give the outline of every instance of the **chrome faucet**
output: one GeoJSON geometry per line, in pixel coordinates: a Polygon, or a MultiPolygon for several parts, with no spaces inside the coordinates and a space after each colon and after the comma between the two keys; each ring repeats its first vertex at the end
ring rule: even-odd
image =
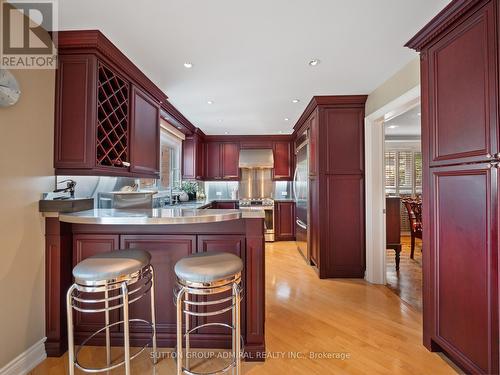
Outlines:
{"type": "Polygon", "coordinates": [[[71,198],[74,198],[76,183],[76,181],[69,179],[65,179],[67,180],[63,180],[56,183],[59,184],[66,182],[67,183],[65,188],[57,188],[54,190],[53,191],[54,193],[63,192],[69,192],[71,198]]]}

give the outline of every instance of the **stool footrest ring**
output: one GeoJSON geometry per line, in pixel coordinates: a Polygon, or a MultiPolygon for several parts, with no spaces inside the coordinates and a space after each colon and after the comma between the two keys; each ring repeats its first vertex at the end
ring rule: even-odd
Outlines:
{"type": "MultiPolygon", "coordinates": [[[[74,363],[76,367],[83,371],[90,373],[97,373],[112,370],[121,366],[125,363],[125,360],[108,367],[104,368],[88,368],[81,365],[78,361],[78,355],[83,346],[98,334],[102,332],[108,328],[124,323],[123,320],[105,326],[92,334],[83,341],[75,353],[75,359],[74,363]]],[[[141,354],[147,348],[152,344],[152,339],[145,345],[136,353],[129,358],[132,360],[141,354]]],[[[143,319],[130,319],[129,322],[138,322],[145,323],[151,327],[154,330],[153,324],[143,319]]]]}

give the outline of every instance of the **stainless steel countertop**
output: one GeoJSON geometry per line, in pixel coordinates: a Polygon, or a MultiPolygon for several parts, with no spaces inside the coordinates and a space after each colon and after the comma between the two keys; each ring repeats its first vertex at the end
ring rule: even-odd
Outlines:
{"type": "Polygon", "coordinates": [[[264,211],[249,211],[222,209],[208,209],[166,208],[161,209],[98,209],[69,213],[59,213],[59,221],[76,224],[94,224],[117,225],[153,225],[176,224],[193,224],[218,222],[250,218],[265,218],[264,211]]]}

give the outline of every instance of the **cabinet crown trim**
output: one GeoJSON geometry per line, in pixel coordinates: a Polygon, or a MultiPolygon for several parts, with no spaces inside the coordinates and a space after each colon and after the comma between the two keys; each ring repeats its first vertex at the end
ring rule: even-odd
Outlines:
{"type": "Polygon", "coordinates": [[[125,73],[136,84],[140,86],[154,96],[159,102],[163,102],[167,100],[167,95],[154,83],[125,55],[99,30],[71,30],[69,31],[60,31],[56,33],[56,41],[59,54],[70,54],[93,53],[102,56],[125,73]]]}
{"type": "Polygon", "coordinates": [[[411,39],[404,46],[410,48],[419,52],[433,40],[438,35],[445,30],[454,22],[475,6],[479,4],[483,5],[490,0],[455,0],[449,4],[411,39]]]}

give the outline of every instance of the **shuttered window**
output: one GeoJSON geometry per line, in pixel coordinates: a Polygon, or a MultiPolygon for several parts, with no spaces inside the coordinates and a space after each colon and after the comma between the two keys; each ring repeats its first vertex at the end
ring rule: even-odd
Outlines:
{"type": "MultiPolygon", "coordinates": [[[[392,150],[385,152],[385,190],[386,194],[400,196],[401,198],[410,197],[421,194],[422,190],[422,157],[421,152],[406,150],[392,150]]],[[[409,232],[409,221],[407,212],[403,205],[401,205],[401,228],[403,232],[409,232]]]]}

